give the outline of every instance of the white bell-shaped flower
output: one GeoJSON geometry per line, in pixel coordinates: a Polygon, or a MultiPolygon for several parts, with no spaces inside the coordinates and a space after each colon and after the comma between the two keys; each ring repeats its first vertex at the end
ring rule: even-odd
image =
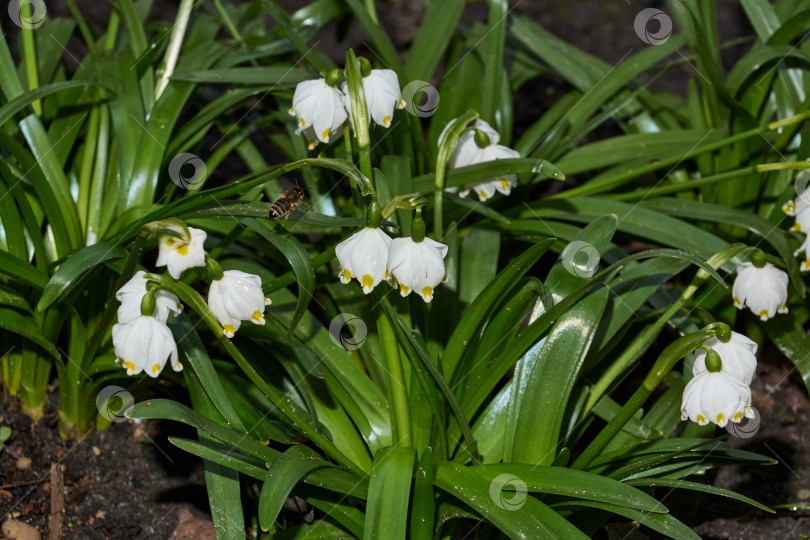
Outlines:
{"type": "MultiPolygon", "coordinates": [[[[497,145],[500,139],[499,133],[484,120],[477,118],[472,126],[460,136],[456,147],[450,157],[448,164],[449,168],[455,168],[462,167],[466,165],[474,164],[473,157],[480,152],[480,148],[475,141],[475,133],[474,129],[483,132],[489,138],[490,144],[497,145]]],[[[440,147],[448,131],[455,123],[457,119],[453,119],[444,127],[438,139],[438,144],[440,147]]]]}
{"type": "Polygon", "coordinates": [[[753,419],[754,415],[750,405],[751,397],[751,389],[735,377],[723,371],[715,372],[707,371],[691,379],[684,390],[681,409],[681,420],[689,419],[702,426],[712,422],[723,428],[730,421],[736,423],[741,421],[744,417],[753,419]]]}
{"type": "Polygon", "coordinates": [[[446,280],[444,258],[449,250],[447,246],[426,237],[420,242],[415,242],[411,237],[397,238],[392,241],[387,263],[386,279],[393,278],[390,282],[393,286],[398,284],[401,296],[407,296],[412,290],[420,294],[425,302],[430,302],[433,297],[433,291],[438,284],[446,280]]]}
{"type": "Polygon", "coordinates": [[[344,95],[336,85],[327,84],[327,79],[321,78],[320,79],[305,81],[298,84],[294,93],[291,107],[288,112],[298,119],[296,134],[311,127],[316,138],[322,142],[328,143],[333,134],[341,129],[347,118],[347,113],[344,107],[344,95]]]}
{"type": "Polygon", "coordinates": [[[797,216],[810,208],[810,188],[807,188],[802,194],[798,195],[796,199],[787,201],[782,207],[784,213],[791,216],[797,216]]]}
{"type": "Polygon", "coordinates": [[[386,265],[388,258],[391,239],[385,232],[378,228],[366,227],[337,245],[335,251],[340,266],[339,277],[341,283],[348,284],[353,277],[360,283],[365,294],[370,293],[386,277],[386,265]]]}
{"type": "MultiPolygon", "coordinates": [[[[395,71],[388,69],[372,69],[368,75],[362,78],[363,91],[369,122],[373,120],[376,124],[386,128],[390,126],[393,118],[394,110],[404,108],[405,103],[401,96],[401,92],[397,75],[395,71]]],[[[342,87],[345,108],[349,114],[349,119],[353,128],[353,117],[351,113],[351,100],[347,83],[343,83],[342,87]]]]}
{"type": "MultiPolygon", "coordinates": [[[[148,280],[144,279],[145,271],[138,271],[127,283],[116,292],[116,298],[121,303],[117,311],[118,323],[123,324],[135,319],[141,315],[141,305],[143,298],[147,291],[148,280]]],[[[182,305],[176,295],[160,288],[154,294],[156,302],[153,316],[161,322],[166,322],[171,311],[178,315],[182,309],[182,305]]]]}
{"type": "MultiPolygon", "coordinates": [[[[754,377],[757,365],[756,355],[758,344],[741,334],[732,331],[730,339],[726,344],[714,336],[704,344],[715,351],[719,356],[722,362],[721,371],[733,376],[746,385],[750,385],[754,377]]],[[[695,376],[708,372],[706,365],[707,350],[701,348],[695,351],[693,370],[695,376]]]]}
{"type": "MultiPolygon", "coordinates": [[[[448,162],[449,168],[457,168],[501,159],[520,158],[519,152],[502,145],[497,144],[499,140],[499,134],[484,120],[476,119],[474,127],[462,134],[457,145],[448,162]],[[485,137],[480,137],[483,141],[476,141],[476,129],[485,137]]],[[[492,198],[496,191],[506,195],[510,194],[512,189],[517,183],[516,175],[504,175],[498,177],[486,179],[480,182],[464,186],[459,192],[459,196],[466,197],[470,190],[474,190],[482,202],[492,198]]],[[[440,146],[449,128],[454,124],[455,120],[445,127],[439,138],[440,146]]]]}
{"type": "Polygon", "coordinates": [[[766,263],[763,267],[759,268],[750,262],[741,263],[737,268],[737,277],[734,282],[732,291],[734,304],[739,310],[747,306],[751,311],[765,321],[779,313],[785,313],[789,310],[786,305],[788,294],[787,290],[788,282],[787,274],[770,263],[766,263]]]}
{"type": "Polygon", "coordinates": [[[799,254],[804,253],[803,260],[800,265],[800,270],[804,272],[805,271],[810,271],[810,234],[808,234],[799,249],[794,252],[794,256],[799,256],[799,254]]]}
{"type": "Polygon", "coordinates": [[[166,266],[171,276],[175,279],[179,279],[183,272],[190,268],[205,266],[205,253],[203,245],[207,236],[206,231],[188,226],[190,237],[185,236],[185,232],[180,226],[169,226],[170,229],[175,230],[184,237],[180,238],[168,234],[160,236],[158,244],[159,250],[156,266],[166,266]]]}
{"type": "Polygon", "coordinates": [[[795,216],[795,220],[794,224],[791,229],[794,231],[806,233],[810,233],[810,207],[805,207],[803,206],[801,211],[796,210],[795,216]]]}
{"type": "Polygon", "coordinates": [[[141,315],[127,322],[117,324],[112,327],[112,340],[117,361],[121,361],[128,375],[135,375],[143,371],[151,377],[157,377],[170,357],[172,366],[175,371],[181,371],[183,367],[179,364],[177,347],[173,336],[168,326],[154,317],[141,315]]]}
{"type": "MultiPolygon", "coordinates": [[[[493,197],[496,191],[507,196],[511,193],[511,189],[518,183],[515,175],[504,175],[499,177],[489,179],[470,185],[466,185],[459,191],[459,195],[463,197],[467,196],[470,190],[474,190],[478,196],[479,200],[483,202],[493,197]]],[[[519,152],[501,145],[491,145],[482,149],[477,153],[473,162],[467,163],[468,165],[501,159],[520,158],[519,152]]]]}
{"type": "Polygon", "coordinates": [[[223,272],[223,277],[212,281],[208,295],[208,303],[209,307],[222,326],[226,337],[232,338],[241,325],[241,321],[248,320],[258,325],[265,324],[264,312],[265,306],[271,303],[270,299],[266,298],[262,290],[261,277],[236,270],[228,270],[223,272]]]}

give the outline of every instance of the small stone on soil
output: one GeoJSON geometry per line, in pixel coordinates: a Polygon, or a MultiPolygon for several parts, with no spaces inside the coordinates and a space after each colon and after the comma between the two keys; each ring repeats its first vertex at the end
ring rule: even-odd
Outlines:
{"type": "Polygon", "coordinates": [[[95,456],[99,456],[101,453],[100,449],[96,446],[92,446],[92,451],[95,456]]]}
{"type": "Polygon", "coordinates": [[[0,529],[4,538],[11,540],[40,540],[41,536],[37,529],[27,524],[17,520],[9,519],[2,523],[0,529]]]}
{"type": "Polygon", "coordinates": [[[22,470],[28,470],[31,466],[31,459],[27,457],[21,457],[17,460],[16,465],[17,469],[22,470]]]}

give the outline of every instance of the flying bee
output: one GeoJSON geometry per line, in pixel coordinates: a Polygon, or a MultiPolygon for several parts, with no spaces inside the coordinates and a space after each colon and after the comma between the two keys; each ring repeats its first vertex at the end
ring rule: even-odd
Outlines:
{"type": "Polygon", "coordinates": [[[269,211],[269,218],[274,219],[285,215],[285,218],[281,225],[282,228],[291,214],[303,201],[305,194],[303,188],[296,186],[286,191],[280,198],[273,203],[269,211]]]}

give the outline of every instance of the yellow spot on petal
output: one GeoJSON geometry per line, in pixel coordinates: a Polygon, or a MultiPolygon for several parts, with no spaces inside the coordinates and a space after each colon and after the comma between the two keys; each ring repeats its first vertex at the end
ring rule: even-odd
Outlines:
{"type": "Polygon", "coordinates": [[[761,320],[766,320],[769,318],[769,314],[768,310],[763,310],[759,313],[761,320]]]}
{"type": "Polygon", "coordinates": [[[446,274],[443,276],[442,283],[446,283],[448,279],[446,274]]]}
{"type": "Polygon", "coordinates": [[[270,299],[265,297],[264,300],[265,305],[267,305],[271,304],[271,300],[270,299]]]}
{"type": "Polygon", "coordinates": [[[367,274],[365,274],[362,278],[362,287],[365,292],[369,292],[373,289],[374,283],[373,277],[367,274]]]}
{"type": "Polygon", "coordinates": [[[798,223],[794,223],[794,224],[791,229],[792,231],[796,231],[800,232],[802,229],[801,230],[801,225],[798,223]]]}
{"type": "Polygon", "coordinates": [[[389,279],[389,273],[388,269],[385,270],[384,279],[389,279]]]}
{"type": "Polygon", "coordinates": [[[152,369],[152,373],[154,374],[158,373],[160,369],[160,365],[159,364],[155,364],[152,369]]]}
{"type": "Polygon", "coordinates": [[[300,118],[299,121],[301,127],[304,127],[305,125],[305,120],[302,118],[300,118]]]}
{"type": "Polygon", "coordinates": [[[717,415],[716,422],[718,425],[727,423],[726,422],[725,417],[723,413],[720,413],[717,415]]]}
{"type": "Polygon", "coordinates": [[[178,310],[181,311],[182,311],[183,307],[182,303],[178,302],[177,307],[178,310]]]}
{"type": "Polygon", "coordinates": [[[698,414],[696,419],[699,424],[703,424],[706,423],[706,420],[704,416],[700,414],[698,414]]]}
{"type": "Polygon", "coordinates": [[[329,135],[329,129],[327,129],[323,131],[321,138],[324,139],[328,139],[329,135]]]}
{"type": "Polygon", "coordinates": [[[487,193],[484,191],[479,191],[479,196],[481,200],[481,201],[485,201],[488,197],[487,193]]]}
{"type": "Polygon", "coordinates": [[[736,296],[733,296],[733,302],[735,306],[735,307],[740,308],[744,307],[743,305],[736,296]]]}
{"type": "Polygon", "coordinates": [[[189,249],[188,244],[184,244],[182,245],[176,249],[177,253],[183,256],[187,256],[189,249]]]}
{"type": "Polygon", "coordinates": [[[738,412],[734,415],[733,419],[737,422],[741,420],[743,416],[743,414],[742,412],[738,412]]]}
{"type": "Polygon", "coordinates": [[[229,338],[233,337],[235,333],[235,328],[231,325],[224,325],[224,335],[229,338]]]}
{"type": "Polygon", "coordinates": [[[389,126],[391,121],[391,117],[389,116],[385,116],[383,119],[383,126],[387,127],[389,126]]]}
{"type": "Polygon", "coordinates": [[[427,301],[431,300],[433,295],[433,289],[430,287],[424,287],[421,292],[422,297],[427,301]]]}
{"type": "Polygon", "coordinates": [[[795,210],[795,205],[793,201],[789,201],[783,205],[782,209],[784,213],[788,214],[792,214],[795,210]]]}
{"type": "Polygon", "coordinates": [[[252,320],[257,324],[264,324],[264,319],[263,314],[259,311],[257,310],[253,312],[252,316],[252,320]]]}
{"type": "Polygon", "coordinates": [[[348,282],[351,278],[352,277],[350,272],[348,269],[344,269],[343,272],[343,280],[346,282],[348,282]]]}
{"type": "Polygon", "coordinates": [[[504,190],[509,189],[510,186],[508,181],[504,178],[502,178],[501,181],[502,187],[504,190]]]}
{"type": "Polygon", "coordinates": [[[288,110],[289,114],[293,115],[294,113],[294,108],[292,107],[290,107],[289,112],[288,110]]]}
{"type": "Polygon", "coordinates": [[[404,285],[400,285],[400,289],[402,297],[403,296],[407,296],[405,295],[409,294],[409,289],[408,287],[404,285]]]}
{"type": "Polygon", "coordinates": [[[404,108],[405,106],[405,101],[401,98],[400,97],[399,104],[400,108],[404,108]]]}
{"type": "Polygon", "coordinates": [[[311,150],[315,148],[317,144],[315,141],[313,141],[308,143],[308,149],[311,150]]]}
{"type": "Polygon", "coordinates": [[[125,362],[125,366],[128,371],[135,371],[135,367],[134,363],[130,362],[126,361],[128,362],[125,362]]]}

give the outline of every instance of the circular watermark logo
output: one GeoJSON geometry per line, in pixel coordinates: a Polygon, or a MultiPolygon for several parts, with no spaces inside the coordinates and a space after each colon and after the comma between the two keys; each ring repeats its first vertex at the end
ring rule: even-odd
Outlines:
{"type": "Polygon", "coordinates": [[[797,174],[794,180],[794,189],[796,194],[801,197],[804,196],[810,196],[810,195],[805,195],[810,187],[810,169],[801,169],[797,174]]]}
{"type": "Polygon", "coordinates": [[[751,418],[744,416],[740,422],[728,422],[724,428],[732,435],[736,437],[746,439],[754,437],[758,431],[761,423],[761,416],[756,408],[750,407],[751,412],[753,412],[753,416],[751,418]]]}
{"type": "Polygon", "coordinates": [[[596,248],[584,241],[573,241],[566,246],[561,255],[563,267],[571,274],[583,278],[589,278],[593,276],[600,262],[600,254],[596,248]]]}
{"type": "Polygon", "coordinates": [[[432,116],[437,110],[440,99],[438,90],[428,82],[416,80],[408,83],[403,89],[402,94],[402,98],[405,102],[405,110],[411,114],[424,118],[432,116]]]}
{"type": "Polygon", "coordinates": [[[198,189],[206,178],[208,172],[205,162],[196,155],[188,153],[181,153],[174,157],[169,164],[168,169],[169,175],[173,182],[179,187],[189,190],[198,189]]]}
{"type": "Polygon", "coordinates": [[[367,327],[363,320],[354,314],[346,313],[342,313],[333,318],[329,326],[329,331],[332,339],[340,346],[347,350],[355,350],[360,348],[365,343],[368,332],[367,327]]]}
{"type": "Polygon", "coordinates": [[[15,24],[21,28],[28,29],[35,29],[41,26],[45,22],[47,15],[47,9],[44,0],[11,0],[8,5],[8,12],[10,17],[15,24]]]}
{"type": "Polygon", "coordinates": [[[127,421],[125,414],[134,404],[133,396],[128,391],[121,387],[115,385],[111,385],[102,389],[97,396],[96,403],[97,409],[100,415],[111,422],[119,423],[127,421]]]}
{"type": "Polygon", "coordinates": [[[495,505],[502,509],[512,511],[518,510],[524,505],[528,495],[528,491],[526,483],[517,476],[508,473],[504,473],[495,477],[492,481],[489,488],[489,494],[495,505]],[[507,496],[512,490],[512,497],[507,496]],[[505,492],[504,488],[512,488],[505,492]]]}
{"type": "Polygon", "coordinates": [[[652,45],[658,45],[666,42],[672,34],[673,28],[673,24],[672,20],[667,13],[655,8],[645,8],[638,13],[634,21],[634,28],[635,32],[640,39],[646,43],[652,45]]]}

